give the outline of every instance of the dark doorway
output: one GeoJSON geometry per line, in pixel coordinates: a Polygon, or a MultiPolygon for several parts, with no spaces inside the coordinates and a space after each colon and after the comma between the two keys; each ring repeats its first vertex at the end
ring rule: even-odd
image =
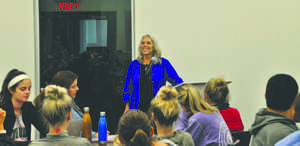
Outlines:
{"type": "Polygon", "coordinates": [[[127,72],[127,68],[131,60],[131,18],[130,11],[122,11],[125,18],[124,26],[120,28],[119,21],[117,16],[121,11],[75,11],[76,12],[63,11],[46,11],[40,10],[39,16],[40,26],[40,83],[41,87],[46,86],[56,72],[63,70],[70,70],[79,75],[78,85],[80,89],[75,99],[76,103],[82,108],[86,106],[90,107],[91,116],[93,121],[93,130],[97,131],[99,116],[100,111],[105,111],[108,125],[108,130],[112,133],[116,133],[118,121],[124,110],[124,106],[122,96],[123,87],[125,78],[127,72]],[[117,45],[119,39],[126,39],[121,47],[117,45]],[[118,32],[120,29],[124,29],[123,34],[118,32]]]}

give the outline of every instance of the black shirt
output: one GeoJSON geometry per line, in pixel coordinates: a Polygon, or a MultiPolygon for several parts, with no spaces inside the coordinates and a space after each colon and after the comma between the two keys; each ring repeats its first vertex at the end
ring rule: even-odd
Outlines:
{"type": "Polygon", "coordinates": [[[141,64],[141,73],[139,83],[140,90],[139,107],[138,109],[142,110],[142,111],[147,113],[150,106],[151,101],[153,98],[153,89],[151,75],[151,70],[146,72],[147,68],[148,70],[149,65],[141,64]]]}

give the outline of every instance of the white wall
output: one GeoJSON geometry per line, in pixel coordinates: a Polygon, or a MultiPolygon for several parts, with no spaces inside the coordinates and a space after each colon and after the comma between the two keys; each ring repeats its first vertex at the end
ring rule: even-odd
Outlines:
{"type": "Polygon", "coordinates": [[[1,1],[2,6],[0,10],[0,16],[1,20],[0,25],[0,40],[1,44],[0,55],[0,84],[2,87],[2,82],[10,69],[16,68],[21,70],[25,72],[31,76],[33,85],[32,92],[30,99],[33,99],[35,91],[36,86],[35,85],[36,80],[35,63],[36,63],[35,58],[34,28],[34,8],[33,1],[29,1],[1,1]]]}
{"type": "Polygon", "coordinates": [[[206,81],[213,77],[223,77],[227,80],[231,80],[231,105],[239,109],[246,129],[250,128],[258,108],[265,107],[265,103],[264,96],[266,83],[269,77],[277,73],[288,73],[295,77],[300,85],[300,69],[298,65],[300,61],[300,1],[294,0],[287,1],[277,0],[253,0],[249,1],[231,0],[222,1],[214,0],[187,0],[183,1],[177,0],[137,0],[135,3],[135,30],[136,42],[135,47],[137,47],[141,36],[146,33],[150,33],[158,42],[164,57],[168,58],[185,81],[206,81]]]}
{"type": "MultiPolygon", "coordinates": [[[[292,0],[288,1],[276,0],[263,0],[241,1],[235,0],[219,1],[187,0],[183,1],[175,0],[138,0],[134,1],[135,29],[136,42],[135,47],[137,46],[141,36],[146,33],[150,33],[157,39],[165,57],[168,58],[185,81],[207,81],[210,77],[220,76],[233,82],[230,86],[232,99],[231,105],[238,108],[240,110],[246,129],[252,124],[254,116],[259,107],[265,107],[264,96],[265,86],[269,77],[275,73],[283,72],[288,73],[295,77],[300,85],[300,70],[297,65],[299,61],[300,46],[300,1],[292,0]]],[[[3,81],[6,74],[10,69],[15,68],[23,70],[33,77],[33,89],[36,88],[36,67],[34,33],[34,1],[3,1],[0,16],[1,20],[0,25],[0,37],[1,43],[0,64],[0,81],[3,81]]],[[[34,90],[31,95],[31,99],[36,95],[34,90]]]]}

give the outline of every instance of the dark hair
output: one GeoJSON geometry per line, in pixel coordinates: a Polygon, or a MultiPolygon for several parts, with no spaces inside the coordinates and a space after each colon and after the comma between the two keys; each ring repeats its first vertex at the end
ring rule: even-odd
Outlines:
{"type": "MultiPolygon", "coordinates": [[[[50,83],[51,84],[63,87],[67,89],[68,90],[75,79],[78,79],[78,75],[74,73],[71,71],[58,71],[53,77],[50,83]]],[[[34,104],[37,109],[41,109],[43,101],[45,98],[45,96],[43,92],[41,92],[33,101],[34,104]]]]}
{"type": "MultiPolygon", "coordinates": [[[[9,93],[8,85],[11,80],[17,76],[22,74],[26,74],[25,72],[17,70],[18,69],[13,69],[9,71],[5,78],[3,82],[2,87],[0,94],[0,102],[2,105],[6,103],[9,99],[10,100],[12,96],[10,92],[9,93]]],[[[18,84],[24,80],[22,80],[20,81],[11,87],[9,88],[13,91],[15,91],[17,86],[20,85],[18,84]]]]}
{"type": "Polygon", "coordinates": [[[143,145],[144,146],[151,146],[152,142],[151,137],[151,121],[145,113],[139,110],[132,109],[123,114],[123,115],[120,119],[119,123],[119,127],[118,132],[120,136],[124,139],[125,143],[126,146],[139,146],[143,145]]]}
{"type": "Polygon", "coordinates": [[[78,75],[74,73],[71,71],[60,71],[56,73],[53,77],[50,83],[51,84],[57,85],[63,87],[64,87],[68,90],[73,82],[74,82],[75,79],[78,79],[78,75]]]}
{"type": "Polygon", "coordinates": [[[298,92],[298,85],[296,81],[292,76],[285,74],[279,74],[272,76],[268,81],[266,88],[266,101],[267,107],[272,108],[270,109],[281,111],[285,111],[289,109],[295,100],[296,97],[298,92]]]}

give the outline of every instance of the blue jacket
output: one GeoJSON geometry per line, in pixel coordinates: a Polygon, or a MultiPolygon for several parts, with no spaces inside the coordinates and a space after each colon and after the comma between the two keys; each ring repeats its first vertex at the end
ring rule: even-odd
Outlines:
{"type": "MultiPolygon", "coordinates": [[[[127,74],[125,82],[123,94],[123,98],[124,102],[130,102],[129,105],[129,109],[138,109],[139,103],[139,94],[140,96],[139,89],[139,82],[141,71],[141,66],[138,60],[133,60],[130,64],[128,68],[127,74]]],[[[152,83],[153,89],[153,97],[155,97],[160,87],[164,86],[166,82],[167,81],[173,85],[173,86],[182,83],[183,81],[178,75],[173,67],[167,59],[163,58],[161,58],[161,63],[154,64],[152,67],[151,74],[152,83]]]]}

